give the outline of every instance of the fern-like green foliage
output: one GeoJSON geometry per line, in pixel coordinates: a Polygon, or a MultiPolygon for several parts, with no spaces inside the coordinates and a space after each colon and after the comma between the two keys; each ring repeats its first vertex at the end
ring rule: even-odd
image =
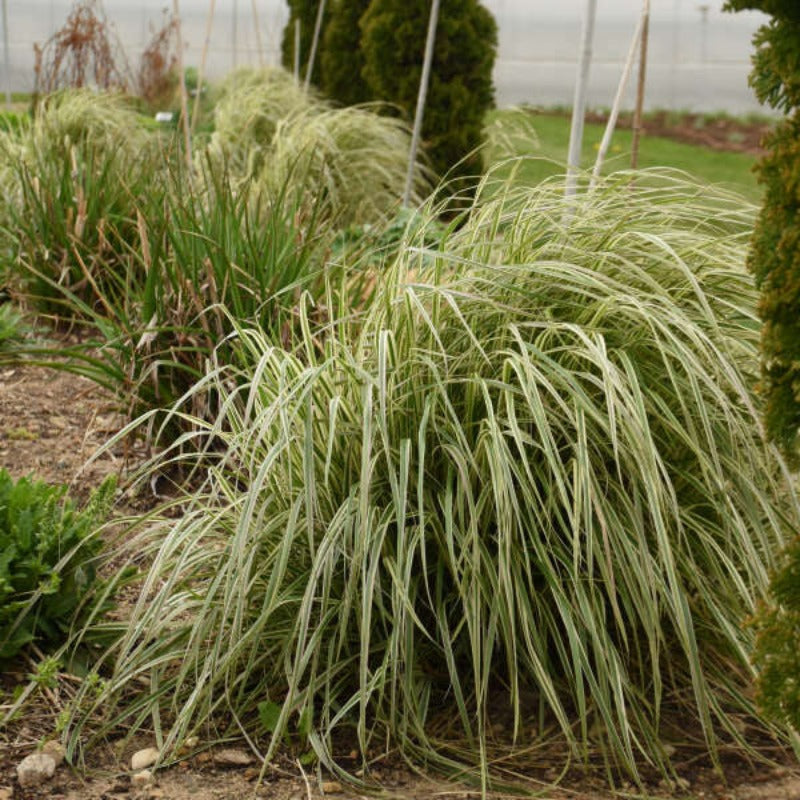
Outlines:
{"type": "MultiPolygon", "coordinates": [[[[319,0],[288,0],[289,12],[289,19],[284,30],[281,46],[282,64],[289,72],[293,71],[295,56],[295,31],[296,21],[300,22],[300,44],[299,51],[300,79],[304,81],[312,46],[313,36],[319,4],[319,0]]],[[[317,87],[320,82],[320,63],[319,52],[317,52],[311,82],[317,87]]],[[[320,35],[320,42],[324,38],[328,14],[325,14],[322,21],[322,27],[320,35]]]]}
{"type": "Polygon", "coordinates": [[[800,732],[800,538],[787,549],[783,566],[772,579],[771,587],[774,604],[763,608],[755,621],[757,640],[754,660],[759,670],[759,702],[764,711],[775,719],[791,725],[800,732]]]}
{"type": "Polygon", "coordinates": [[[345,105],[353,105],[370,101],[373,96],[366,81],[361,74],[365,63],[361,47],[361,35],[360,20],[370,4],[370,0],[337,0],[331,5],[329,20],[327,24],[321,52],[321,76],[322,88],[327,96],[345,105]]]}
{"type": "Polygon", "coordinates": [[[94,494],[84,510],[78,510],[65,495],[65,489],[28,478],[14,480],[4,468],[0,473],[0,661],[12,658],[27,644],[34,642],[42,649],[56,648],[63,643],[71,626],[82,618],[92,606],[92,596],[99,583],[94,564],[102,548],[102,539],[94,535],[98,526],[107,515],[115,491],[115,482],[109,478],[94,494]]]}
{"type": "Polygon", "coordinates": [[[22,339],[25,331],[25,326],[22,316],[8,304],[2,304],[0,307],[0,354],[14,344],[14,342],[22,339]]]}
{"type": "MultiPolygon", "coordinates": [[[[481,173],[481,159],[476,150],[481,145],[483,118],[494,102],[492,73],[497,47],[497,26],[492,14],[477,0],[442,0],[430,84],[424,118],[423,134],[434,171],[454,179],[473,177],[481,173]]],[[[372,0],[367,11],[361,19],[363,56],[365,61],[363,74],[375,97],[398,105],[410,116],[414,111],[419,87],[430,8],[428,0],[372,0]]],[[[454,190],[460,188],[457,182],[453,184],[454,190]]]]}
{"type": "Polygon", "coordinates": [[[760,182],[765,186],[765,201],[756,229],[749,258],[749,265],[761,294],[759,311],[763,324],[761,347],[763,392],[765,399],[765,416],[768,433],[795,465],[800,464],[800,278],[800,4],[795,0],[729,0],[728,10],[754,9],[770,14],[774,18],[759,30],[754,39],[756,50],[753,60],[754,66],[750,81],[760,101],[786,113],[787,117],[767,139],[768,153],[758,167],[760,182]]]}

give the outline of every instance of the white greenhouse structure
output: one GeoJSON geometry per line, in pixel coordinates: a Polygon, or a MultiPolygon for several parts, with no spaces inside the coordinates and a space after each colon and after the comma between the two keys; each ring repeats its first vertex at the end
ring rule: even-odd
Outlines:
{"type": "MultiPolygon", "coordinates": [[[[752,34],[765,18],[755,13],[728,14],[722,11],[723,0],[652,0],[647,107],[742,113],[760,110],[747,83],[752,34]]],[[[495,73],[498,105],[505,106],[523,103],[540,106],[569,106],[572,101],[585,0],[483,0],[498,20],[500,45],[495,73]]],[[[212,78],[244,64],[278,63],[282,30],[288,14],[285,0],[217,0],[208,53],[207,74],[212,78]]],[[[33,86],[34,43],[42,43],[62,25],[72,5],[71,0],[5,0],[8,50],[3,62],[4,86],[14,91],[29,91],[33,86]]],[[[641,0],[598,0],[591,79],[588,89],[588,104],[597,108],[611,105],[641,6],[641,0]]],[[[132,60],[147,42],[151,28],[158,25],[169,0],[103,0],[104,9],[132,60]]],[[[201,61],[209,7],[209,0],[180,0],[187,67],[201,61]]],[[[627,104],[632,104],[633,89],[627,104]]]]}

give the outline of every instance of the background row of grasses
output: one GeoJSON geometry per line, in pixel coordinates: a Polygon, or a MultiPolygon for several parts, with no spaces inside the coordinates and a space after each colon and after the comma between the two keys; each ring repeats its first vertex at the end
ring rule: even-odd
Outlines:
{"type": "MultiPolygon", "coordinates": [[[[800,531],[800,510],[790,474],[763,436],[756,393],[758,327],[753,284],[743,266],[755,209],[741,196],[668,172],[618,173],[567,201],[559,177],[529,186],[538,162],[517,158],[489,171],[469,196],[444,198],[422,163],[413,209],[398,209],[409,139],[402,123],[371,108],[335,109],[277,72],[242,73],[218,91],[213,129],[197,138],[189,170],[177,136],[145,122],[118,97],[84,92],[56,94],[2,140],[2,244],[12,293],[56,323],[82,330],[80,345],[24,344],[28,358],[83,373],[115,393],[133,420],[118,436],[149,435],[160,451],[137,478],[177,474],[175,500],[142,519],[128,520],[100,572],[114,571],[57,656],[66,664],[81,649],[90,671],[62,724],[71,759],[103,735],[150,731],[167,760],[195,734],[204,742],[241,737],[268,759],[288,740],[335,772],[343,743],[356,743],[364,764],[375,747],[396,749],[415,764],[471,772],[485,782],[515,775],[556,739],[566,756],[638,778],[644,765],[670,773],[670,749],[693,725],[700,749],[713,759],[730,750],[754,752],[742,722],[781,742],[782,731],[760,717],[752,696],[752,632],[741,623],[767,598],[768,577],[783,543],[800,531]],[[133,582],[139,595],[122,626],[101,614],[114,587],[133,582]],[[490,735],[499,720],[510,734],[501,742],[490,735]]],[[[522,127],[492,125],[491,158],[511,157],[522,127]]]]}

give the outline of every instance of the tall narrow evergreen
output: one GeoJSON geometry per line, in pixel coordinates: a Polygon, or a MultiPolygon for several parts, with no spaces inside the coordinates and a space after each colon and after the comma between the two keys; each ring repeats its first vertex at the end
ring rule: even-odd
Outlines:
{"type": "MultiPolygon", "coordinates": [[[[282,63],[285,69],[292,71],[294,67],[295,24],[299,19],[300,25],[300,80],[305,79],[307,65],[311,50],[316,19],[319,7],[319,0],[287,0],[290,12],[288,21],[284,31],[281,45],[282,63]]],[[[316,58],[311,82],[317,87],[320,83],[320,61],[318,53],[316,58]]],[[[328,15],[326,12],[322,22],[321,40],[324,35],[328,15]]]]}
{"type": "Polygon", "coordinates": [[[727,8],[731,10],[754,9],[770,14],[773,19],[757,31],[754,41],[756,48],[750,81],[760,101],[785,113],[786,117],[766,140],[769,151],[758,167],[759,180],[765,187],[765,199],[753,239],[748,265],[755,276],[760,292],[760,313],[763,323],[761,343],[762,363],[762,388],[766,404],[766,427],[769,435],[795,464],[800,464],[800,59],[800,3],[796,0],[729,0],[727,8]]]}
{"type": "Polygon", "coordinates": [[[360,20],[370,4],[370,0],[336,0],[331,5],[321,53],[321,86],[326,95],[345,105],[352,105],[372,100],[372,95],[366,82],[361,73],[365,63],[361,48],[361,35],[360,20]]]}
{"type": "MultiPolygon", "coordinates": [[[[428,99],[424,120],[423,135],[433,169],[452,178],[470,178],[480,174],[481,160],[476,150],[481,145],[484,116],[494,102],[492,73],[497,47],[497,27],[493,15],[477,0],[442,0],[428,99]]],[[[361,19],[363,56],[365,63],[363,74],[375,97],[397,104],[410,116],[414,111],[421,74],[430,6],[430,0],[373,0],[361,19]]]]}

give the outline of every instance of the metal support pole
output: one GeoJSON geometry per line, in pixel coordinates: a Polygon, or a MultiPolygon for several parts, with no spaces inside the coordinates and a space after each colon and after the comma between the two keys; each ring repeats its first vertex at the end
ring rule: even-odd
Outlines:
{"type": "Polygon", "coordinates": [[[10,107],[12,98],[11,93],[10,55],[7,5],[7,0],[2,0],[2,15],[4,46],[4,66],[5,98],[6,108],[10,107]]]}
{"type": "Polygon", "coordinates": [[[566,196],[573,196],[577,190],[577,178],[580,167],[587,92],[591,66],[594,30],[595,26],[597,0],[587,0],[587,4],[583,24],[581,53],[574,95],[568,161],[567,183],[565,192],[566,196]]]}
{"type": "Polygon", "coordinates": [[[238,0],[233,0],[232,36],[232,59],[233,69],[236,70],[238,63],[238,0]]]}
{"type": "Polygon", "coordinates": [[[208,53],[214,18],[216,0],[210,0],[209,11],[207,17],[204,42],[197,78],[197,87],[191,123],[191,133],[193,134],[196,128],[202,103],[202,94],[208,53]]]}
{"type": "Polygon", "coordinates": [[[640,17],[632,40],[614,101],[597,157],[590,184],[590,189],[594,186],[599,178],[600,174],[616,125],[623,98],[633,67],[643,28],[644,18],[640,17]]]}
{"type": "Polygon", "coordinates": [[[643,127],[644,100],[646,83],[646,76],[648,53],[649,24],[650,12],[650,0],[644,0],[642,16],[643,21],[642,26],[640,58],[636,105],[634,117],[631,159],[631,168],[635,170],[638,166],[640,144],[643,127]]]}
{"type": "Polygon", "coordinates": [[[426,42],[422,72],[419,89],[410,150],[406,183],[403,199],[403,205],[408,208],[411,199],[417,155],[420,141],[430,77],[439,14],[440,0],[432,0],[426,42]]]}
{"type": "Polygon", "coordinates": [[[172,0],[177,27],[177,56],[180,84],[181,112],[184,136],[185,155],[189,180],[192,180],[193,168],[190,125],[188,111],[188,95],[185,78],[182,27],[179,4],[179,0],[172,0]]]}
{"type": "Polygon", "coordinates": [[[321,33],[322,22],[325,10],[326,0],[320,0],[317,13],[309,58],[306,68],[306,72],[304,85],[304,89],[308,91],[310,84],[320,37],[321,33]]]}
{"type": "Polygon", "coordinates": [[[257,0],[252,0],[252,12],[259,62],[259,67],[263,68],[265,65],[264,53],[260,25],[257,4],[257,0]]]}

